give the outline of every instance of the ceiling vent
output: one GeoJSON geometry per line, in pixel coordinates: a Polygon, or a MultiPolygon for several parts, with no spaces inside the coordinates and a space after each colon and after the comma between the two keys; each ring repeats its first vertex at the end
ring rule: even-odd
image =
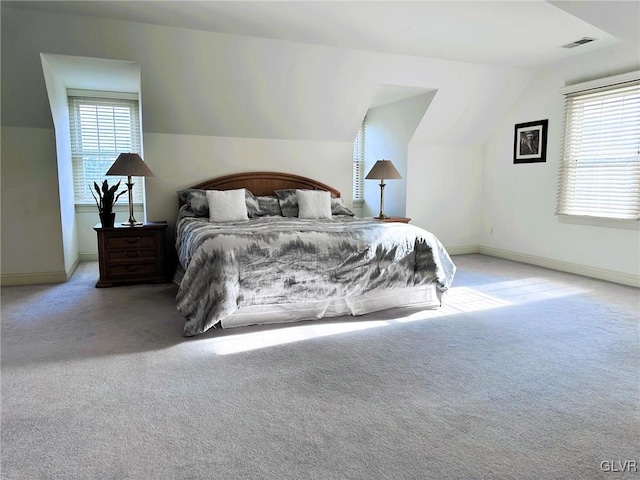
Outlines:
{"type": "Polygon", "coordinates": [[[562,48],[568,48],[568,49],[577,47],[578,46],[586,44],[594,41],[598,39],[594,38],[588,37],[584,37],[580,39],[568,44],[562,46],[562,48]]]}

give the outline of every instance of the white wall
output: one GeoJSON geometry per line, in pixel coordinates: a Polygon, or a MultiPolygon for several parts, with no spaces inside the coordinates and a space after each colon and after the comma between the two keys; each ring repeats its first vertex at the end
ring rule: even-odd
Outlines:
{"type": "Polygon", "coordinates": [[[73,177],[70,141],[70,127],[66,87],[57,77],[54,69],[46,59],[42,56],[42,64],[56,135],[56,153],[58,176],[61,224],[64,258],[64,265],[67,278],[71,276],[79,260],[73,186],[73,177]]]}
{"type": "Polygon", "coordinates": [[[62,227],[68,212],[58,190],[58,174],[67,175],[60,167],[40,54],[44,53],[132,61],[140,65],[145,160],[157,176],[147,179],[147,219],[174,222],[177,208],[176,191],[211,177],[247,170],[280,170],[309,176],[340,189],[348,199],[351,192],[351,147],[358,128],[379,85],[400,85],[438,91],[408,145],[406,211],[416,225],[432,230],[449,247],[481,246],[496,252],[514,252],[534,258],[545,258],[638,276],[638,231],[559,224],[553,214],[563,107],[560,86],[638,68],[637,46],[615,48],[541,71],[527,87],[533,73],[526,70],[342,49],[118,21],[12,9],[1,3],[2,118],[1,202],[2,206],[2,280],[65,281],[68,237],[62,227]],[[544,118],[549,118],[548,160],[546,164],[512,165],[513,124],[544,118]]]}
{"type": "MultiPolygon", "coordinates": [[[[407,171],[408,157],[407,153],[410,140],[421,121],[436,92],[432,91],[400,100],[381,107],[370,109],[367,113],[367,123],[365,141],[365,175],[375,165],[376,161],[384,159],[391,160],[402,177],[401,179],[385,179],[384,206],[384,213],[389,216],[405,216],[406,211],[407,171]]],[[[378,215],[380,211],[380,180],[364,180],[364,202],[362,210],[363,216],[371,216],[378,215]]]]}
{"type": "MultiPolygon", "coordinates": [[[[42,66],[55,130],[57,154],[58,176],[64,250],[65,268],[68,277],[80,260],[97,260],[98,254],[96,233],[93,228],[100,220],[97,209],[93,201],[88,205],[75,205],[73,187],[73,168],[71,151],[68,100],[68,89],[134,93],[139,96],[140,88],[140,69],[138,63],[130,62],[61,55],[41,54],[42,66]]],[[[116,222],[127,221],[129,214],[128,205],[124,196],[124,203],[115,206],[116,222]]],[[[144,206],[136,204],[134,208],[134,217],[140,221],[145,219],[144,206]]],[[[134,189],[144,188],[144,183],[137,180],[134,189]]]]}
{"type": "Polygon", "coordinates": [[[560,223],[554,214],[563,127],[563,97],[559,91],[564,85],[639,69],[637,46],[615,48],[581,57],[570,63],[559,64],[538,72],[511,111],[507,114],[486,145],[484,157],[482,203],[483,207],[480,242],[487,252],[535,262],[558,266],[574,271],[610,279],[616,276],[636,284],[640,273],[640,234],[638,230],[560,223]],[[548,118],[549,124],[546,163],[512,164],[514,124],[548,118]]]}
{"type": "Polygon", "coordinates": [[[66,282],[60,203],[57,175],[56,150],[54,133],[52,129],[32,128],[22,128],[2,126],[1,131],[2,159],[0,179],[1,183],[1,238],[2,254],[1,261],[3,280],[14,283],[66,282]]]}
{"type": "Polygon", "coordinates": [[[481,211],[482,184],[479,180],[482,176],[482,154],[480,146],[430,145],[411,143],[409,147],[407,202],[406,214],[412,219],[412,223],[434,233],[451,253],[468,253],[477,250],[481,211]]]}
{"type": "MultiPolygon", "coordinates": [[[[213,177],[245,170],[279,170],[310,176],[340,189],[347,199],[351,193],[351,143],[379,85],[401,85],[439,91],[413,138],[414,142],[438,144],[440,136],[467,144],[489,132],[527,83],[530,73],[524,70],[325,47],[292,42],[261,39],[128,22],[13,9],[2,3],[1,33],[2,89],[2,277],[65,271],[61,204],[57,192],[57,159],[52,120],[40,57],[41,53],[131,61],[140,65],[144,148],[144,159],[156,176],[147,180],[147,219],[174,222],[177,212],[176,190],[213,177]],[[45,208],[38,210],[36,221],[23,208],[6,208],[16,193],[33,203],[45,193],[49,195],[45,208]],[[48,242],[35,241],[45,230],[48,242]],[[26,150],[17,143],[18,138],[30,145],[26,150]],[[487,101],[491,104],[491,112],[481,111],[487,101]]],[[[448,170],[439,177],[440,185],[455,189],[459,184],[457,173],[448,170]]],[[[452,199],[451,210],[464,212],[464,199],[452,199]]]]}
{"type": "Polygon", "coordinates": [[[346,205],[350,205],[352,194],[352,142],[329,142],[294,140],[258,139],[146,133],[145,138],[145,152],[155,176],[146,179],[147,191],[147,216],[150,221],[165,220],[173,227],[178,206],[177,191],[194,185],[210,178],[245,171],[278,171],[310,177],[338,189],[344,197],[346,205]]]}

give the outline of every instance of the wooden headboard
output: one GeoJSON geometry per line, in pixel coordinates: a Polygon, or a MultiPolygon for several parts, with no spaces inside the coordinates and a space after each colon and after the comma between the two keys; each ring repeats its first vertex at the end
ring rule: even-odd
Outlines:
{"type": "Polygon", "coordinates": [[[244,188],[249,189],[255,196],[275,196],[275,190],[284,189],[296,189],[323,190],[331,192],[336,197],[340,197],[340,191],[312,179],[292,174],[273,172],[246,172],[236,174],[228,175],[208,180],[190,188],[194,189],[213,190],[226,190],[244,188]]]}

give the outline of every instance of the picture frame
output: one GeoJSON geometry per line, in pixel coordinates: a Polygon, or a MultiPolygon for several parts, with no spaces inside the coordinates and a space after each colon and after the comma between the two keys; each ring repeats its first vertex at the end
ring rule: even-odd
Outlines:
{"type": "Polygon", "coordinates": [[[516,124],[514,132],[514,143],[513,164],[527,163],[546,162],[547,137],[548,119],[516,124]]]}

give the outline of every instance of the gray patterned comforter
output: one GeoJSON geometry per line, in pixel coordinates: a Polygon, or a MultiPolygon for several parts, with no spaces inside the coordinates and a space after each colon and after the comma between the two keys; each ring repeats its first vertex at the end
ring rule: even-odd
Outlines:
{"type": "Polygon", "coordinates": [[[325,220],[309,220],[286,217],[265,217],[236,222],[210,223],[207,218],[181,217],[177,221],[176,247],[179,259],[185,270],[176,298],[177,308],[185,318],[184,336],[193,336],[204,332],[242,306],[303,302],[313,300],[354,296],[385,289],[436,284],[439,297],[451,286],[456,268],[442,245],[434,235],[413,225],[348,218],[325,220]]]}

